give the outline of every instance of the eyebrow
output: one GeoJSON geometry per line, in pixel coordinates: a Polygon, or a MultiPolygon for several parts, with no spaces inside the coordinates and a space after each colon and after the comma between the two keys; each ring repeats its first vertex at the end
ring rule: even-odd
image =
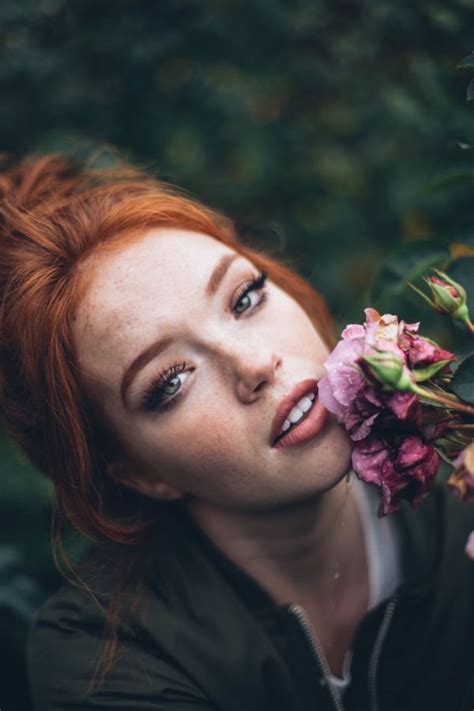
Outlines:
{"type": "MultiPolygon", "coordinates": [[[[122,402],[126,405],[125,395],[138,372],[146,366],[149,362],[155,358],[171,344],[173,340],[171,336],[166,336],[157,340],[148,347],[133,360],[124,373],[121,384],[121,394],[122,402]]],[[[242,255],[238,253],[224,254],[216,264],[211,274],[205,290],[205,295],[208,299],[215,295],[232,263],[242,255]]]]}

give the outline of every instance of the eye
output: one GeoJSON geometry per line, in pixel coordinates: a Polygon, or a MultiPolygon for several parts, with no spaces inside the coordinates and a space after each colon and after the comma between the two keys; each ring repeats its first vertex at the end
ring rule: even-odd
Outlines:
{"type": "Polygon", "coordinates": [[[176,364],[162,372],[159,376],[157,380],[152,381],[150,385],[145,391],[142,398],[142,407],[147,411],[152,411],[158,409],[158,407],[163,408],[168,406],[162,402],[171,398],[174,399],[169,401],[173,403],[176,398],[173,397],[180,387],[182,383],[178,376],[184,372],[186,368],[186,362],[179,363],[181,364],[176,364]]]}
{"type": "Polygon", "coordinates": [[[174,395],[177,390],[177,385],[181,385],[181,382],[177,375],[175,375],[170,378],[169,378],[167,382],[163,388],[163,393],[167,395],[174,395]],[[173,392],[169,392],[168,388],[171,387],[173,392]],[[175,381],[175,383],[173,386],[173,381],[175,381]]]}
{"type": "Polygon", "coordinates": [[[248,308],[239,309],[239,305],[244,304],[244,306],[249,303],[252,307],[251,299],[249,298],[249,294],[254,291],[263,291],[261,298],[255,303],[254,308],[255,309],[259,308],[267,299],[268,295],[264,290],[264,286],[268,275],[266,271],[262,270],[258,276],[250,281],[243,284],[232,309],[234,313],[238,316],[248,310],[248,308]]]}
{"type": "MultiPolygon", "coordinates": [[[[188,369],[185,361],[174,365],[162,372],[147,388],[143,394],[141,401],[141,407],[146,411],[164,410],[172,407],[178,401],[181,396],[179,392],[182,382],[178,376],[188,369]]],[[[268,294],[264,288],[268,273],[263,269],[258,276],[244,283],[240,288],[232,309],[238,319],[246,311],[256,312],[268,300],[268,294]],[[254,291],[262,293],[260,298],[253,304],[249,295],[254,291]]]]}

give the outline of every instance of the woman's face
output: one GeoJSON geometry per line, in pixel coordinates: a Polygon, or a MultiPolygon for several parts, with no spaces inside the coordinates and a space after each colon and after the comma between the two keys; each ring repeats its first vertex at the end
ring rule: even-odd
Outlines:
{"type": "Polygon", "coordinates": [[[211,236],[176,228],[151,229],[132,243],[106,254],[92,256],[83,266],[94,271],[86,294],[77,311],[73,327],[78,359],[87,391],[117,435],[125,453],[115,470],[125,483],[151,496],[171,497],[183,494],[208,505],[232,510],[267,510],[301,501],[337,484],[350,465],[350,441],[345,431],[330,414],[323,429],[310,442],[286,448],[270,447],[271,424],[279,403],[302,379],[323,377],[323,364],[329,352],[302,307],[268,278],[263,290],[254,290],[239,299],[245,285],[260,273],[252,263],[211,236]],[[226,254],[235,256],[212,295],[205,288],[216,265],[226,254]],[[168,371],[160,400],[155,382],[164,371],[168,371]]]}

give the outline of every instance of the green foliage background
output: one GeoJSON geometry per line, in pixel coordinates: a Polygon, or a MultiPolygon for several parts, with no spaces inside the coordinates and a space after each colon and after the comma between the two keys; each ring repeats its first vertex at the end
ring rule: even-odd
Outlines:
{"type": "MultiPolygon", "coordinates": [[[[243,232],[255,236],[263,246],[276,243],[299,260],[299,268],[326,297],[339,325],[363,319],[362,308],[370,303],[369,284],[387,254],[399,245],[430,251],[443,241],[472,245],[472,167],[473,108],[466,100],[467,74],[455,68],[473,48],[474,1],[396,0],[253,0],[247,3],[236,0],[2,0],[0,7],[0,152],[86,150],[104,141],[121,149],[131,159],[152,167],[159,176],[181,186],[235,218],[243,232]]],[[[22,659],[25,630],[34,608],[58,583],[49,548],[49,486],[4,440],[1,445],[0,631],[10,643],[8,685],[3,687],[2,710],[29,706],[18,689],[23,674],[22,659]]],[[[398,305],[397,313],[411,321],[421,317],[413,298],[398,305]]],[[[378,276],[377,299],[394,273],[378,276]]]]}

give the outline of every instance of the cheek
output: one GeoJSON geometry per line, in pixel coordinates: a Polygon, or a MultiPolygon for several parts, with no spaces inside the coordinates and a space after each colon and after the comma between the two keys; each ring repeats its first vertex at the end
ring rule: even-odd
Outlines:
{"type": "Polygon", "coordinates": [[[234,468],[241,459],[245,449],[242,445],[244,434],[239,428],[236,419],[228,416],[229,409],[223,410],[207,413],[197,424],[193,421],[186,427],[182,428],[178,446],[169,451],[170,458],[174,456],[182,467],[195,471],[208,471],[234,468]]]}
{"type": "Polygon", "coordinates": [[[190,485],[198,479],[213,479],[222,477],[222,472],[236,474],[244,468],[242,459],[246,450],[242,447],[243,433],[239,432],[234,418],[225,415],[229,408],[209,411],[208,401],[205,408],[195,407],[202,416],[186,413],[180,415],[178,429],[171,422],[169,427],[160,427],[160,433],[158,438],[153,423],[145,431],[137,432],[135,452],[150,470],[173,473],[174,483],[178,484],[189,483],[190,485]]]}
{"type": "Polygon", "coordinates": [[[188,448],[183,447],[180,451],[159,456],[158,474],[162,471],[162,476],[171,484],[182,490],[201,498],[212,500],[212,499],[230,496],[248,485],[248,480],[253,468],[239,456],[237,449],[229,449],[229,443],[220,438],[208,438],[207,440],[195,438],[188,448]],[[165,465],[168,458],[168,466],[165,465]]]}

